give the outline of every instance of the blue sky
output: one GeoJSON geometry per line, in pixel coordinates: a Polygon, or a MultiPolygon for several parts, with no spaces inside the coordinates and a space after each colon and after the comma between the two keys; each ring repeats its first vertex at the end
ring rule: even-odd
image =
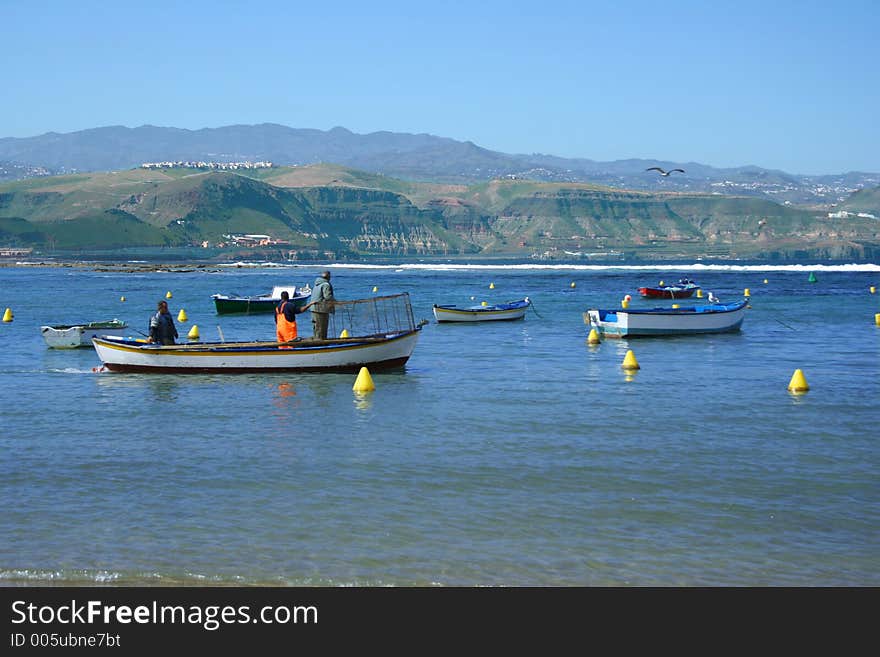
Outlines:
{"type": "Polygon", "coordinates": [[[325,130],[339,125],[361,134],[382,130],[434,134],[509,153],[542,153],[599,160],[650,158],[725,167],[751,164],[798,173],[880,172],[880,3],[876,0],[827,2],[778,0],[617,2],[508,1],[392,2],[258,2],[125,2],[0,0],[0,56],[3,62],[0,137],[22,137],[115,125],[134,127],[146,124],[192,129],[267,122],[325,130]]]}

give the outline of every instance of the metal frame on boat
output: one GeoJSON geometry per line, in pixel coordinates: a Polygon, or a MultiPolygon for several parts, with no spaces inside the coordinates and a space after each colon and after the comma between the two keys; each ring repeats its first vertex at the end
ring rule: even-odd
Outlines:
{"type": "Polygon", "coordinates": [[[514,320],[523,318],[531,303],[528,297],[524,299],[507,303],[490,305],[478,305],[466,307],[461,307],[454,305],[433,305],[433,313],[437,322],[471,322],[505,320],[514,320]]]}
{"type": "Polygon", "coordinates": [[[242,373],[249,372],[317,372],[324,371],[357,372],[363,365],[376,370],[403,367],[415,348],[422,325],[414,322],[408,292],[396,295],[351,301],[337,301],[334,316],[338,323],[347,322],[343,337],[323,339],[305,338],[283,343],[265,341],[201,342],[173,345],[146,344],[129,338],[94,338],[93,344],[105,368],[111,371],[124,372],[242,373]]]}
{"type": "Polygon", "coordinates": [[[748,302],[746,299],[734,303],[697,305],[677,308],[672,307],[631,310],[607,309],[590,309],[584,313],[584,321],[605,337],[665,336],[730,332],[741,328],[748,302]]]}

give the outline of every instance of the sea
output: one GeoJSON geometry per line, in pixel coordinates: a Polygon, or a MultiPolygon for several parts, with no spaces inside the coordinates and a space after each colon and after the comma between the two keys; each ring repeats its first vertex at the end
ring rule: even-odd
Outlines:
{"type": "Polygon", "coordinates": [[[14,319],[0,324],[0,586],[635,587],[880,586],[880,264],[549,264],[537,262],[424,262],[413,260],[368,265],[259,263],[173,267],[15,264],[0,268],[0,312],[8,308],[14,319]],[[263,295],[276,285],[309,285],[326,268],[340,300],[409,292],[416,321],[428,320],[404,369],[373,373],[374,392],[354,393],[355,374],[128,374],[103,371],[94,349],[47,349],[40,326],[120,319],[140,338],[159,299],[167,299],[183,340],[195,324],[203,341],[274,339],[272,315],[216,315],[211,294],[263,295]],[[589,308],[618,308],[628,294],[631,309],[662,304],[641,299],[636,288],[677,281],[688,276],[723,301],[750,298],[742,330],[730,334],[607,340],[590,345],[582,313],[589,308]],[[432,315],[432,304],[475,305],[527,298],[534,304],[522,321],[438,325],[432,315]],[[787,388],[799,369],[810,389],[796,395],[787,388]],[[633,372],[620,367],[629,350],[641,367],[633,372]]]}

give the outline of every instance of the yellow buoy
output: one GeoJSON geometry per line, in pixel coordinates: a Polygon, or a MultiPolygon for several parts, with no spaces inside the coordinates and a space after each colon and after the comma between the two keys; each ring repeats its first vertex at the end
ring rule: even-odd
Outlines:
{"type": "Polygon", "coordinates": [[[379,287],[375,286],[372,288],[372,292],[374,293],[378,292],[378,288],[379,287]]]}
{"type": "Polygon", "coordinates": [[[126,299],[125,296],[121,296],[120,299],[121,302],[125,302],[126,299]]]}
{"type": "Polygon", "coordinates": [[[376,390],[371,376],[367,367],[362,366],[353,386],[353,391],[358,392],[370,392],[376,390]]]}
{"type": "Polygon", "coordinates": [[[702,289],[697,289],[696,294],[697,298],[702,298],[703,296],[702,289]]]}
{"type": "Polygon", "coordinates": [[[765,284],[769,283],[768,282],[768,279],[764,279],[763,282],[765,284]]]}
{"type": "Polygon", "coordinates": [[[484,307],[488,306],[488,303],[486,301],[482,301],[481,304],[484,307]]]}
{"type": "Polygon", "coordinates": [[[346,338],[350,337],[349,333],[347,329],[343,329],[341,332],[339,337],[342,338],[346,338]]]}
{"type": "Polygon", "coordinates": [[[664,281],[662,280],[659,281],[659,286],[663,286],[664,285],[664,281]]]}
{"type": "Polygon", "coordinates": [[[680,308],[680,305],[678,304],[672,304],[671,308],[672,307],[674,309],[680,308]]]}
{"type": "Polygon", "coordinates": [[[197,340],[200,336],[199,331],[197,325],[193,325],[189,332],[188,331],[187,337],[192,340],[197,340]]]}
{"type": "Polygon", "coordinates": [[[791,378],[788,388],[789,392],[805,392],[809,390],[809,385],[808,385],[801,369],[796,369],[791,378]]]}
{"type": "Polygon", "coordinates": [[[871,294],[875,294],[876,290],[875,286],[871,286],[869,289],[869,290],[871,294]]]}
{"type": "Polygon", "coordinates": [[[491,284],[490,282],[489,289],[495,289],[495,286],[493,281],[491,284]]]}
{"type": "Polygon", "coordinates": [[[575,282],[573,280],[570,284],[571,289],[572,288],[575,288],[576,286],[575,282]]]}
{"type": "Polygon", "coordinates": [[[630,301],[625,298],[621,300],[621,305],[624,309],[628,308],[629,302],[630,301]]]}
{"type": "Polygon", "coordinates": [[[622,368],[626,370],[640,369],[640,366],[636,359],[632,350],[628,350],[625,356],[624,360],[622,364],[622,368]]]}
{"type": "Polygon", "coordinates": [[[172,298],[172,294],[171,291],[167,291],[165,296],[169,299],[172,298]]]}
{"type": "Polygon", "coordinates": [[[184,309],[182,307],[180,311],[179,311],[177,319],[181,322],[186,322],[187,320],[187,316],[184,309]]]}
{"type": "Polygon", "coordinates": [[[5,322],[12,322],[13,320],[13,314],[10,308],[7,307],[5,310],[2,321],[5,322]]]}
{"type": "Polygon", "coordinates": [[[875,314],[875,323],[879,328],[880,326],[880,313],[876,313],[878,314],[875,314]]]}
{"type": "Polygon", "coordinates": [[[599,334],[595,328],[591,328],[587,340],[588,344],[600,344],[600,339],[599,334]]]}
{"type": "Polygon", "coordinates": [[[750,290],[749,288],[745,288],[744,291],[744,297],[750,297],[750,290]]]}

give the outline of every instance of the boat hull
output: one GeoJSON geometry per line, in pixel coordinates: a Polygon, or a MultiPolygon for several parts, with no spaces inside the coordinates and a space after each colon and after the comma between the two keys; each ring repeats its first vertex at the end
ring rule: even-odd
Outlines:
{"type": "Polygon", "coordinates": [[[372,370],[400,368],[407,362],[417,344],[419,329],[380,337],[329,340],[325,341],[308,339],[296,342],[289,346],[271,342],[229,343],[196,343],[166,346],[145,344],[130,340],[109,340],[96,337],[93,341],[97,354],[107,370],[118,372],[216,373],[283,372],[358,372],[364,365],[372,370]]]}
{"type": "Polygon", "coordinates": [[[740,330],[748,303],[743,301],[734,304],[695,306],[683,308],[659,308],[633,311],[619,310],[589,309],[585,314],[585,322],[598,331],[601,336],[614,338],[687,335],[732,332],[740,330]]]}
{"type": "Polygon", "coordinates": [[[92,338],[105,335],[121,337],[129,326],[123,322],[114,321],[76,325],[65,325],[41,326],[41,333],[48,347],[59,349],[72,349],[92,346],[92,338]]]}
{"type": "Polygon", "coordinates": [[[465,308],[449,305],[433,305],[433,313],[437,322],[472,322],[518,320],[523,318],[530,304],[528,300],[493,306],[477,306],[465,308]]]}
{"type": "Polygon", "coordinates": [[[665,286],[656,288],[642,287],[638,288],[638,292],[643,298],[683,299],[692,297],[695,292],[700,287],[696,286],[679,287],[671,286],[665,286]]]}
{"type": "MultiPolygon", "coordinates": [[[[233,297],[222,295],[213,295],[217,315],[218,314],[272,314],[279,303],[281,298],[274,298],[266,296],[260,297],[233,297]]],[[[291,301],[299,308],[309,302],[309,295],[291,297],[291,301]]]]}

